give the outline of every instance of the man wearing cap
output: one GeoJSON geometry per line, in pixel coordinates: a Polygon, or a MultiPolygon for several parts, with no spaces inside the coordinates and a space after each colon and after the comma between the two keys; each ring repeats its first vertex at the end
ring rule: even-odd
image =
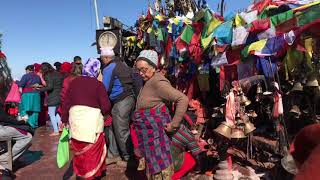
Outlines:
{"type": "Polygon", "coordinates": [[[117,145],[118,145],[120,152],[125,164],[129,160],[132,149],[131,144],[131,139],[129,136],[130,133],[129,128],[129,121],[131,120],[131,116],[135,106],[134,88],[132,76],[132,69],[123,62],[116,58],[113,49],[109,48],[101,48],[101,59],[105,66],[103,70],[103,83],[106,88],[113,106],[112,111],[112,127],[108,130],[109,148],[107,163],[108,164],[119,161],[119,152],[117,149],[117,145]]]}

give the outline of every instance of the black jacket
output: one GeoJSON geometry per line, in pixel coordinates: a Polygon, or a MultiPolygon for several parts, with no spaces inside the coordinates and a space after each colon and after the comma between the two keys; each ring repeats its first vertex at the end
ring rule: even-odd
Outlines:
{"type": "Polygon", "coordinates": [[[60,96],[62,87],[63,79],[63,75],[58,72],[52,72],[45,76],[45,80],[47,84],[47,86],[43,88],[40,89],[41,92],[47,92],[48,94],[48,96],[47,100],[48,106],[59,106],[61,101],[60,96]]]}

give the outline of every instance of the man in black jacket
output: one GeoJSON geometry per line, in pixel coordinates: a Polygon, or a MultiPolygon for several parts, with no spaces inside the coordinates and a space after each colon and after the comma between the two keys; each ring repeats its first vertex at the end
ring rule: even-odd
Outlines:
{"type": "Polygon", "coordinates": [[[16,117],[8,115],[4,110],[3,106],[4,105],[0,103],[0,180],[1,179],[12,174],[11,173],[8,169],[8,156],[7,147],[6,147],[4,142],[1,142],[2,141],[8,138],[10,138],[15,142],[12,148],[12,152],[13,160],[14,161],[20,157],[28,148],[31,144],[32,137],[34,133],[34,131],[32,127],[23,120],[17,121],[16,117]]]}

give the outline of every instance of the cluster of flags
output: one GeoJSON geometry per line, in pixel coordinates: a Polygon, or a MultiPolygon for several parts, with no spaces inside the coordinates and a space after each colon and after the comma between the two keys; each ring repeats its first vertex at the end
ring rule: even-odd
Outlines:
{"type": "MultiPolygon", "coordinates": [[[[143,48],[146,46],[156,47],[154,48],[167,59],[173,59],[181,62],[187,59],[192,59],[194,63],[198,65],[203,63],[203,59],[209,59],[213,67],[218,67],[233,64],[238,64],[247,60],[249,56],[253,55],[260,58],[271,57],[282,57],[294,49],[312,56],[312,48],[306,47],[306,43],[301,41],[300,35],[307,30],[312,34],[320,34],[320,28],[310,28],[320,25],[320,1],[306,0],[262,0],[248,7],[246,12],[237,13],[233,16],[223,17],[207,8],[200,9],[196,14],[189,13],[185,16],[168,17],[160,12],[154,12],[150,7],[147,15],[140,17],[137,23],[138,31],[138,35],[130,42],[134,42],[138,47],[143,48]],[[238,60],[234,59],[235,55],[231,52],[239,53],[238,60]]],[[[304,38],[304,40],[310,41],[310,38],[304,38]]],[[[287,54],[287,56],[291,56],[292,61],[292,54],[287,54]]]]}

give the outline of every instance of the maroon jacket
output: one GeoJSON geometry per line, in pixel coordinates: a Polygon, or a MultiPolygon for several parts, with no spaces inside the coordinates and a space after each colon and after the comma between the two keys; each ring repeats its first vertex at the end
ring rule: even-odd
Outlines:
{"type": "Polygon", "coordinates": [[[103,84],[95,78],[80,76],[73,80],[69,85],[67,92],[65,96],[63,105],[62,106],[62,121],[63,123],[67,123],[69,118],[69,111],[72,106],[77,105],[82,105],[95,108],[99,108],[101,111],[102,115],[106,117],[106,116],[110,115],[111,107],[110,101],[105,88],[103,84]]]}

